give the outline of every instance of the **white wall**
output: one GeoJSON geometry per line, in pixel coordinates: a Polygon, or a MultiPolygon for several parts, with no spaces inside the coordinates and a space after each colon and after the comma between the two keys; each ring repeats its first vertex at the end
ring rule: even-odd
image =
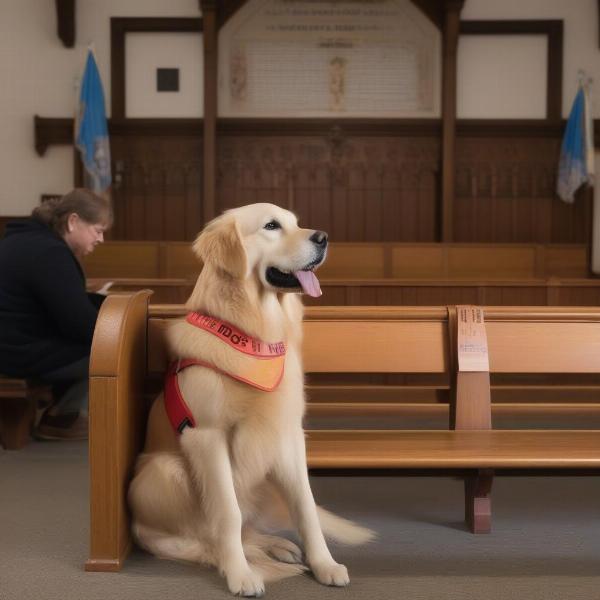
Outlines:
{"type": "Polygon", "coordinates": [[[201,118],[203,114],[203,39],[200,33],[162,33],[141,32],[126,34],[125,61],[126,80],[125,85],[125,116],[132,118],[201,118]],[[179,92],[157,92],[156,87],[156,68],[179,68],[179,92]]]}
{"type": "Polygon", "coordinates": [[[72,188],[73,176],[73,152],[70,146],[51,146],[42,158],[34,150],[33,116],[37,114],[46,117],[72,117],[75,109],[75,79],[81,76],[88,43],[93,42],[104,88],[108,114],[110,114],[110,16],[175,16],[200,17],[198,0],[76,0],[76,46],[70,49],[64,47],[57,35],[55,4],[53,0],[0,0],[0,79],[3,83],[0,96],[0,215],[27,215],[38,202],[41,193],[64,193],[72,188]]]}
{"type": "MultiPolygon", "coordinates": [[[[585,69],[595,82],[592,92],[593,96],[593,118],[600,118],[600,53],[598,23],[598,0],[466,0],[460,17],[465,20],[555,19],[564,20],[563,61],[563,96],[562,109],[564,118],[568,115],[577,87],[577,73],[580,68],[585,69]]],[[[497,97],[498,107],[505,100],[501,97],[497,97]]],[[[489,64],[492,71],[495,65],[489,64]]]]}
{"type": "MultiPolygon", "coordinates": [[[[55,3],[51,0],[0,0],[0,79],[3,83],[0,98],[0,215],[26,215],[37,204],[41,193],[61,193],[71,189],[73,178],[73,152],[69,146],[51,146],[44,157],[38,157],[34,150],[33,119],[34,114],[46,117],[72,117],[75,107],[74,82],[80,76],[88,43],[93,41],[106,96],[107,108],[110,115],[110,16],[199,16],[198,0],[77,0],[76,46],[72,49],[64,48],[56,33],[55,3]]],[[[563,116],[567,115],[575,92],[578,68],[585,68],[597,83],[593,103],[595,119],[600,117],[600,73],[597,0],[466,0],[462,15],[463,19],[564,19],[564,57],[563,116]]],[[[506,98],[496,94],[489,108],[491,115],[506,105],[506,98]]],[[[534,83],[536,89],[542,84],[534,83]]],[[[460,88],[459,95],[466,91],[460,88]]]]}
{"type": "Polygon", "coordinates": [[[532,119],[545,118],[547,111],[547,46],[547,36],[511,35],[463,35],[459,40],[457,60],[457,118],[479,118],[532,119]],[[502,98],[502,103],[497,102],[498,98],[502,98]]]}

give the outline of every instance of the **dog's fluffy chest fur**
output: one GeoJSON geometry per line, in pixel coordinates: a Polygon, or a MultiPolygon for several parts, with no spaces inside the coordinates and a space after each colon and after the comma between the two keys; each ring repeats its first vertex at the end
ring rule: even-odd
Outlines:
{"type": "MultiPolygon", "coordinates": [[[[281,452],[292,430],[301,427],[305,407],[301,358],[300,354],[302,307],[298,299],[291,295],[286,295],[281,303],[275,302],[279,310],[271,311],[271,331],[261,340],[269,342],[283,341],[286,346],[285,366],[281,381],[274,391],[265,392],[209,368],[192,366],[178,373],[178,381],[183,397],[194,417],[198,428],[227,430],[234,463],[242,468],[246,460],[254,461],[252,472],[268,470],[274,456],[281,452]],[[257,469],[257,462],[263,468],[257,469]]],[[[183,320],[171,326],[167,332],[167,341],[172,359],[185,358],[199,359],[218,366],[224,372],[236,372],[240,365],[259,360],[241,353],[212,334],[183,320]]],[[[168,440],[170,449],[177,449],[177,435],[164,432],[164,408],[154,406],[155,418],[150,420],[149,433],[153,421],[163,421],[163,440],[168,440]]],[[[162,405],[162,398],[157,402],[162,405]]]]}

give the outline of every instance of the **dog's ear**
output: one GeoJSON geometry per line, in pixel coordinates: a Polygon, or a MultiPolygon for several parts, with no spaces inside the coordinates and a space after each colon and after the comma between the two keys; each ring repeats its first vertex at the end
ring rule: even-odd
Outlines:
{"type": "Polygon", "coordinates": [[[241,235],[235,219],[230,219],[217,218],[206,226],[194,242],[192,249],[201,261],[205,264],[210,264],[214,267],[223,270],[233,277],[241,280],[246,277],[248,261],[247,255],[243,245],[241,235]]]}

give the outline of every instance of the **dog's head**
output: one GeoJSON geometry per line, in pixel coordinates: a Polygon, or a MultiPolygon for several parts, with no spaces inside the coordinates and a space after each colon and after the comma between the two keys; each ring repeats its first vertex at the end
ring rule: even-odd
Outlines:
{"type": "Polygon", "coordinates": [[[194,242],[193,249],[204,265],[235,279],[244,280],[254,277],[263,288],[276,292],[302,292],[315,297],[321,295],[320,285],[314,271],[326,258],[328,237],[325,232],[300,228],[294,214],[273,204],[259,203],[229,210],[209,223],[194,242]]]}

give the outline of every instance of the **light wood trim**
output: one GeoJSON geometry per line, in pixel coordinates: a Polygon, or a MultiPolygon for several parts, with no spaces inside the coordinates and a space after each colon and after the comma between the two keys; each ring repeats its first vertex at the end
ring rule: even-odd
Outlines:
{"type": "MultiPolygon", "coordinates": [[[[307,400],[314,404],[338,404],[350,403],[362,405],[378,404],[401,405],[419,404],[425,406],[435,404],[447,404],[450,399],[450,385],[428,385],[424,384],[414,385],[373,385],[364,383],[356,385],[345,385],[327,384],[306,386],[307,400]]],[[[600,402],[600,385],[564,385],[550,381],[545,385],[517,384],[491,385],[492,407],[505,405],[509,406],[542,405],[547,407],[558,406],[573,406],[576,413],[578,407],[591,406],[600,402]]]]}
{"type": "MultiPolygon", "coordinates": [[[[304,311],[304,317],[305,321],[334,319],[338,321],[368,320],[417,321],[423,320],[444,322],[448,320],[447,308],[443,306],[307,306],[304,311]]],[[[563,306],[483,306],[486,324],[497,321],[523,321],[562,322],[569,323],[573,322],[592,323],[600,321],[600,307],[594,306],[585,307],[563,306]]],[[[181,317],[186,314],[185,306],[179,304],[151,304],[148,309],[148,313],[151,318],[166,318],[181,317]]]]}
{"type": "Polygon", "coordinates": [[[145,427],[145,410],[143,392],[143,382],[146,372],[145,368],[148,291],[142,291],[130,296],[111,296],[105,300],[99,314],[92,344],[90,363],[90,427],[89,450],[90,474],[90,553],[85,570],[118,570],[132,545],[126,502],[126,491],[135,459],[142,445],[142,434],[145,427]]]}
{"type": "Polygon", "coordinates": [[[355,320],[368,321],[423,321],[443,323],[447,322],[447,308],[443,306],[432,306],[426,307],[412,306],[316,306],[305,308],[305,321],[333,320],[340,321],[351,321],[355,320]]]}
{"type": "MultiPolygon", "coordinates": [[[[432,416],[449,417],[449,404],[440,402],[408,402],[400,403],[371,401],[373,402],[307,402],[307,413],[309,417],[427,417],[432,416]]],[[[556,404],[543,402],[533,403],[507,403],[491,404],[491,411],[492,417],[576,417],[583,418],[600,416],[600,403],[566,403],[556,404]]]]}
{"type": "MultiPolygon", "coordinates": [[[[447,321],[447,307],[407,306],[317,306],[305,308],[305,321],[313,320],[360,321],[380,321],[384,320],[397,321],[422,321],[443,322],[447,321]]],[[[184,306],[171,304],[150,304],[149,309],[150,318],[169,318],[185,316],[186,311],[184,306]]]]}
{"type": "Polygon", "coordinates": [[[365,404],[378,403],[385,404],[410,403],[427,404],[441,402],[448,402],[449,385],[373,385],[369,384],[355,385],[342,385],[326,384],[324,385],[309,385],[305,386],[308,401],[314,404],[341,404],[348,403],[365,404]]]}
{"type": "Polygon", "coordinates": [[[583,430],[577,431],[554,430],[550,431],[531,430],[447,431],[417,430],[412,431],[368,430],[364,431],[352,430],[343,431],[329,430],[307,431],[307,460],[311,469],[334,468],[566,468],[600,468],[600,431],[583,430]]]}
{"type": "Polygon", "coordinates": [[[577,322],[592,323],[600,321],[600,307],[558,307],[554,306],[550,307],[536,306],[531,307],[517,306],[488,306],[483,308],[486,324],[502,321],[547,322],[561,322],[570,323],[577,322]]]}

